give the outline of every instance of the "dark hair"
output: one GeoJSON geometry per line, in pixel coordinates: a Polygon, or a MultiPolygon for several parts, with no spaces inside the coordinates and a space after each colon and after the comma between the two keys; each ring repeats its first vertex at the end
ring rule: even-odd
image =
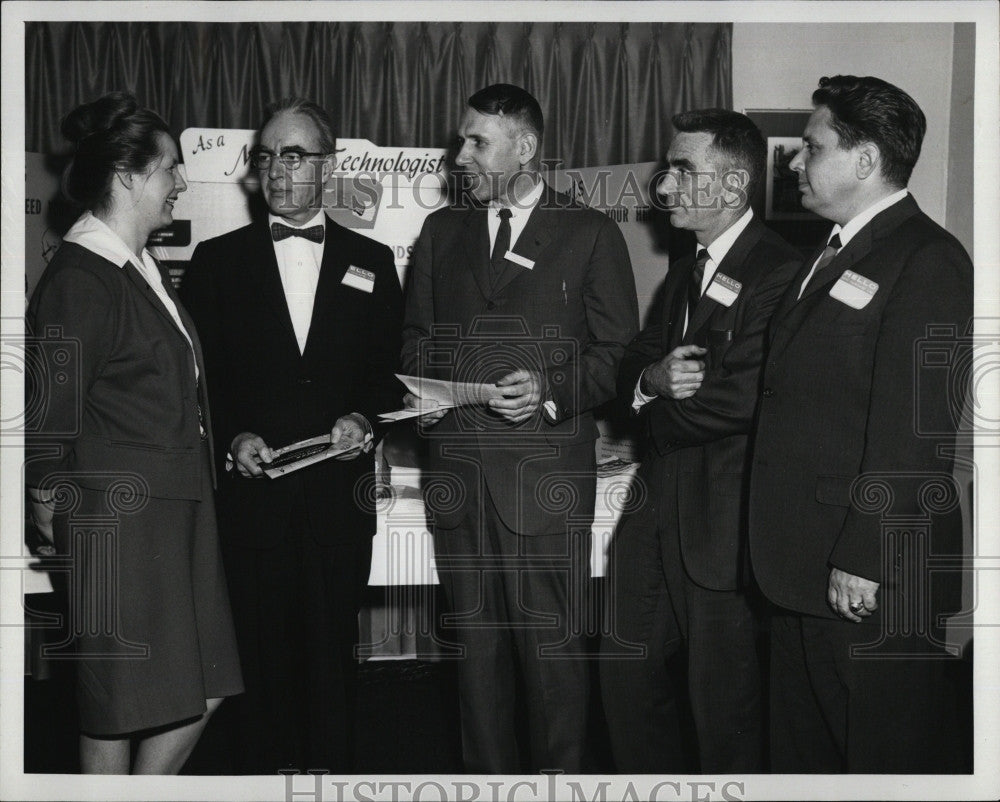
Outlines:
{"type": "Polygon", "coordinates": [[[744,114],[719,108],[683,111],[671,117],[674,131],[688,133],[710,133],[713,137],[712,147],[726,158],[733,169],[745,169],[748,173],[748,183],[742,208],[748,207],[763,178],[766,168],[767,146],[758,127],[744,114]]]}
{"type": "Polygon", "coordinates": [[[92,211],[107,211],[110,206],[111,182],[116,171],[123,170],[135,173],[145,172],[162,153],[158,137],[159,132],[170,134],[167,124],[153,111],[140,107],[132,95],[121,92],[113,92],[73,110],[62,121],[61,129],[63,136],[75,145],[75,152],[62,177],[62,192],[68,199],[92,211]]]}
{"type": "Polygon", "coordinates": [[[501,83],[491,85],[478,91],[468,99],[468,105],[479,113],[491,115],[497,115],[515,120],[536,134],[540,141],[544,130],[544,119],[539,103],[532,95],[525,90],[514,85],[501,83]]]}
{"type": "Polygon", "coordinates": [[[269,104],[265,109],[265,115],[261,130],[273,117],[282,112],[286,112],[300,114],[309,118],[315,125],[319,134],[319,147],[324,154],[333,154],[336,149],[336,139],[332,120],[328,112],[316,103],[306,99],[292,96],[283,98],[269,104]]]}
{"type": "Polygon", "coordinates": [[[882,177],[891,185],[900,188],[906,186],[919,156],[926,127],[926,119],[919,106],[906,92],[880,78],[839,75],[820,79],[818,89],[811,95],[814,105],[827,107],[831,113],[831,126],[838,135],[840,147],[846,149],[865,142],[874,143],[880,149],[882,177]]]}

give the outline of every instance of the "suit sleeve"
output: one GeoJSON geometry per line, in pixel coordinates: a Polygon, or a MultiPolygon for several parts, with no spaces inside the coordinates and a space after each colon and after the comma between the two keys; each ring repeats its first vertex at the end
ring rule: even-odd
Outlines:
{"type": "Polygon", "coordinates": [[[355,411],[362,413],[375,430],[376,437],[384,433],[378,422],[378,415],[399,407],[400,385],[395,376],[399,366],[403,305],[402,294],[391,250],[386,247],[378,247],[373,268],[376,275],[372,311],[369,321],[368,347],[364,383],[365,390],[355,411]]]}
{"type": "Polygon", "coordinates": [[[575,363],[571,367],[572,382],[558,382],[550,379],[548,383],[555,409],[550,421],[557,423],[587,411],[615,397],[618,371],[626,346],[638,332],[638,306],[633,272],[625,240],[616,224],[603,215],[585,273],[583,292],[588,338],[581,342],[575,363]]]}
{"type": "Polygon", "coordinates": [[[645,368],[662,357],[663,326],[661,322],[656,322],[642,330],[627,346],[618,373],[618,398],[627,409],[631,410],[635,388],[645,368]]]}
{"type": "MultiPolygon", "coordinates": [[[[973,312],[973,267],[967,256],[958,244],[942,239],[917,250],[893,287],[884,308],[876,341],[861,474],[876,473],[894,492],[893,513],[918,512],[914,483],[923,481],[931,473],[950,470],[950,460],[937,454],[942,445],[948,446],[953,435],[966,391],[963,382],[950,382],[947,391],[938,384],[921,380],[919,341],[927,336],[929,324],[956,326],[956,335],[963,338],[973,312]],[[940,435],[920,436],[920,430],[940,435]]],[[[831,566],[874,581],[883,581],[880,514],[866,513],[853,503],[829,559],[831,566]]]]}
{"type": "Polygon", "coordinates": [[[179,295],[183,304],[193,319],[202,346],[212,419],[212,429],[215,440],[215,454],[220,476],[224,475],[225,459],[234,437],[245,429],[233,415],[234,405],[228,395],[231,383],[227,375],[227,361],[221,329],[222,309],[222,291],[218,279],[219,262],[203,242],[196,247],[179,288],[179,295]]]}
{"type": "Polygon", "coordinates": [[[766,337],[769,321],[799,265],[799,261],[788,261],[767,273],[761,281],[748,305],[739,330],[734,333],[733,341],[718,364],[707,367],[702,385],[692,397],[679,400],[659,398],[646,405],[641,412],[649,416],[649,429],[653,441],[660,453],[666,453],[676,448],[702,444],[729,436],[748,433],[752,426],[759,394],[766,337]]]}
{"type": "Polygon", "coordinates": [[[111,354],[116,336],[118,317],[113,293],[98,276],[87,269],[61,269],[43,280],[32,299],[28,315],[28,327],[36,339],[29,340],[27,355],[46,370],[26,372],[25,409],[40,409],[43,413],[38,427],[26,437],[27,484],[36,488],[47,473],[64,469],[80,431],[89,389],[99,377],[103,366],[111,354]],[[54,363],[48,358],[64,350],[69,358],[54,363]],[[68,375],[68,380],[59,381],[60,374],[68,375]]]}
{"type": "Polygon", "coordinates": [[[425,221],[413,251],[408,271],[405,295],[405,307],[402,334],[402,345],[401,368],[405,375],[421,375],[423,367],[420,363],[420,343],[429,337],[434,317],[433,290],[432,272],[433,268],[433,219],[429,216],[425,221]]]}

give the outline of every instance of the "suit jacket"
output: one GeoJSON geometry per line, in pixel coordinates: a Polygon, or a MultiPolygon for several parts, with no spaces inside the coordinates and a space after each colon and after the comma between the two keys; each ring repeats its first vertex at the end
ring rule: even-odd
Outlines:
{"type": "Polygon", "coordinates": [[[159,498],[201,500],[203,462],[199,421],[199,403],[208,428],[209,410],[201,348],[195,326],[174,293],[168,275],[161,269],[164,285],[176,303],[194,349],[135,266],[120,267],[76,243],[63,243],[47,268],[33,294],[27,311],[28,353],[39,370],[27,371],[26,408],[29,412],[26,477],[29,486],[38,486],[51,473],[70,474],[79,485],[102,491],[124,471],[141,477],[135,492],[159,498]],[[194,362],[200,370],[200,381],[195,383],[194,362]]]}
{"type": "Polygon", "coordinates": [[[516,532],[532,535],[566,531],[567,517],[588,527],[593,517],[595,495],[594,444],[597,434],[592,409],[614,397],[616,371],[625,346],[638,330],[635,286],[626,244],[616,224],[600,212],[576,205],[570,198],[547,187],[512,249],[521,260],[508,262],[495,284],[491,282],[487,209],[447,208],[428,216],[415,247],[410,269],[404,326],[403,368],[407,373],[467,381],[492,382],[519,367],[544,373],[555,410],[514,427],[481,408],[466,407],[454,410],[426,433],[432,444],[425,496],[437,526],[457,527],[464,509],[481,503],[479,482],[483,479],[505,524],[516,532]]]}
{"type": "MultiPolygon", "coordinates": [[[[220,463],[237,434],[247,431],[260,435],[269,446],[278,447],[330,431],[337,418],[358,411],[375,425],[379,413],[398,407],[400,388],[394,375],[398,362],[400,325],[402,310],[401,291],[390,248],[327,220],[322,262],[305,352],[300,354],[288,309],[268,226],[261,220],[197,245],[180,292],[201,333],[208,372],[213,377],[211,396],[215,415],[216,451],[220,463]],[[344,276],[352,265],[375,273],[372,293],[343,284],[344,276]]],[[[237,471],[220,471],[220,532],[234,544],[256,547],[274,546],[286,538],[293,517],[300,517],[318,543],[329,544],[345,538],[371,537],[375,528],[373,496],[364,490],[363,478],[374,470],[372,454],[349,461],[327,460],[275,480],[242,478],[237,471]]]]}
{"type": "Polygon", "coordinates": [[[649,446],[641,474],[656,494],[659,525],[664,531],[677,533],[686,570],[695,582],[713,590],[734,590],[740,585],[745,564],[745,499],[748,437],[756,409],[768,321],[801,262],[800,255],[754,216],[729,250],[712,278],[715,284],[724,275],[743,285],[729,307],[704,293],[696,306],[683,336],[687,289],[694,266],[693,255],[670,267],[664,289],[663,317],[648,327],[629,345],[619,374],[619,397],[630,405],[642,370],[680,345],[695,344],[708,349],[704,381],[693,397],[679,400],[657,398],[640,409],[649,446]]]}
{"type": "MultiPolygon", "coordinates": [[[[973,300],[973,269],[967,253],[952,236],[922,213],[910,195],[866,224],[825,269],[812,278],[800,301],[795,298],[815,256],[793,281],[774,316],[757,429],[750,495],[750,537],[753,568],[762,590],[775,603],[798,612],[835,617],[825,599],[831,566],[881,583],[880,596],[897,590],[924,595],[926,575],[918,578],[919,587],[906,589],[907,571],[922,570],[899,541],[887,539],[883,516],[901,516],[906,528],[929,527],[928,553],[937,556],[961,553],[961,518],[951,480],[952,460],[948,453],[964,398],[966,376],[962,371],[973,300]],[[879,285],[863,308],[854,308],[830,295],[847,269],[879,285]],[[921,357],[928,345],[939,355],[936,360],[921,357]]],[[[957,604],[958,575],[936,575],[932,581],[937,611],[957,604]]]]}

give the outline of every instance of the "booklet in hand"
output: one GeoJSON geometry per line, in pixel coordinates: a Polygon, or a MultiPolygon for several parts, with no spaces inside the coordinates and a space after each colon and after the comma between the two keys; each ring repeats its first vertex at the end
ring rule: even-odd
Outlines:
{"type": "Polygon", "coordinates": [[[363,446],[359,444],[347,445],[331,444],[329,433],[290,444],[278,449],[272,449],[273,459],[270,463],[261,462],[260,467],[269,478],[276,478],[316,463],[334,457],[359,452],[363,446]]]}

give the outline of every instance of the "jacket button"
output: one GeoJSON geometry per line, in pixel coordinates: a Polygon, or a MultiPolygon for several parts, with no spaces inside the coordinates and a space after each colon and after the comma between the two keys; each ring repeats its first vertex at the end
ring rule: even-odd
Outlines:
{"type": "Polygon", "coordinates": [[[764,388],[762,395],[766,398],[770,398],[774,396],[774,390],[770,388],[764,388]]]}
{"type": "Polygon", "coordinates": [[[486,305],[487,310],[493,310],[497,307],[496,306],[495,302],[491,301],[488,301],[486,305]]]}

